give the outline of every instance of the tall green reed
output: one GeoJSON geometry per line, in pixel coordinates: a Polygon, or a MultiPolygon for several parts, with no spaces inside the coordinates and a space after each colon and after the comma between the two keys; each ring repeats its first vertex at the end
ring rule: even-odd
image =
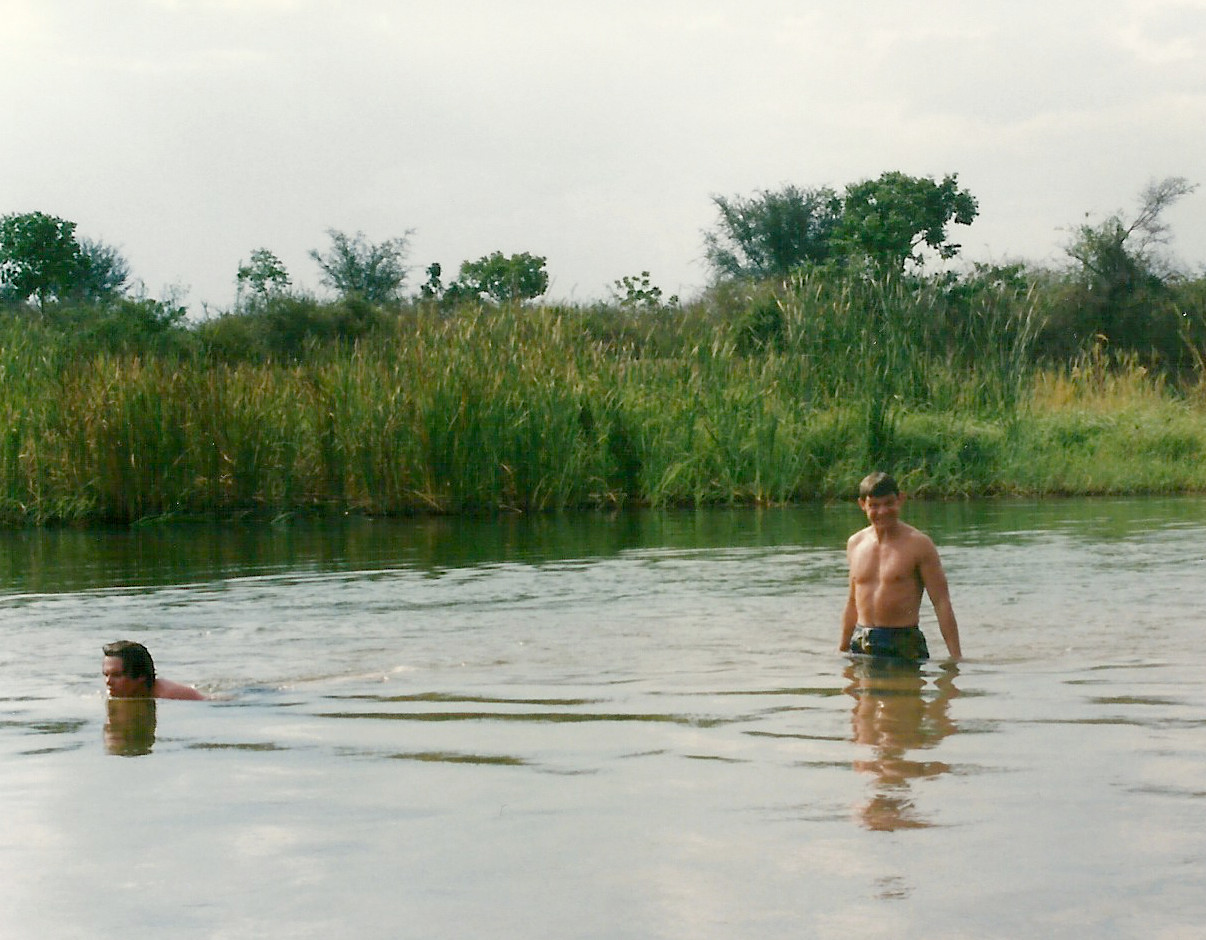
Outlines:
{"type": "MultiPolygon", "coordinates": [[[[598,308],[466,309],[449,313],[413,310],[353,343],[314,343],[286,361],[229,362],[211,358],[65,351],[48,337],[0,328],[0,510],[9,521],[126,520],[164,516],[333,509],[385,513],[554,510],[579,506],[771,504],[844,495],[871,464],[886,464],[921,492],[939,495],[1025,491],[1038,485],[1012,455],[1054,443],[1036,432],[1044,400],[1026,355],[1034,309],[1024,299],[987,292],[958,298],[940,286],[802,276],[785,285],[752,291],[743,303],[770,312],[762,342],[751,345],[741,317],[704,303],[675,312],[603,322],[598,308]]],[[[1168,455],[1161,481],[1177,478],[1173,462],[1195,446],[1179,425],[1151,439],[1152,452],[1168,455]]]]}

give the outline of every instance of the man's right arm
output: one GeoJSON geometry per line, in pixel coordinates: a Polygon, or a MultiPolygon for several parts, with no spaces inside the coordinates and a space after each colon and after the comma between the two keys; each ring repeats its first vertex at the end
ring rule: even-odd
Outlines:
{"type": "MultiPolygon", "coordinates": [[[[841,633],[839,647],[839,651],[845,652],[849,650],[853,632],[857,623],[857,610],[853,572],[852,569],[849,578],[849,591],[841,622],[841,633]]],[[[851,551],[856,537],[852,536],[847,542],[847,561],[849,566],[851,559],[851,551]]]]}
{"type": "Polygon", "coordinates": [[[839,651],[845,652],[849,650],[850,645],[857,620],[857,611],[855,602],[853,581],[851,579],[850,591],[842,617],[839,651]]]}

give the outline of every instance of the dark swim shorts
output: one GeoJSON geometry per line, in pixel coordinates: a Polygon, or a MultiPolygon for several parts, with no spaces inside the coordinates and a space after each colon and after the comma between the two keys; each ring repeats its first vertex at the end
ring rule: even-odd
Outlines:
{"type": "Polygon", "coordinates": [[[924,635],[919,627],[867,627],[859,625],[851,638],[850,652],[878,657],[887,657],[910,660],[922,660],[930,658],[924,635]]]}

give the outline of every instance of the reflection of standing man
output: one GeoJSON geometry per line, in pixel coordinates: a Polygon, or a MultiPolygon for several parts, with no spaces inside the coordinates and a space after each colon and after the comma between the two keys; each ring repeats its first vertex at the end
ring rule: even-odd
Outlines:
{"type": "Polygon", "coordinates": [[[872,775],[874,782],[869,799],[858,808],[861,821],[869,830],[891,830],[927,827],[931,824],[916,804],[911,785],[913,780],[936,777],[952,769],[944,761],[919,759],[915,752],[935,749],[943,739],[958,730],[949,714],[949,701],[959,693],[954,684],[958,668],[955,663],[943,664],[934,684],[935,694],[927,693],[921,665],[901,660],[874,659],[851,663],[845,672],[849,683],[845,691],[855,700],[852,712],[853,741],[872,750],[868,757],[853,761],[854,770],[872,775]]]}
{"type": "Polygon", "coordinates": [[[950,657],[961,658],[959,633],[945,575],[935,545],[926,534],[900,521],[899,514],[905,499],[891,475],[875,471],[860,483],[858,503],[871,524],[850,537],[846,546],[850,574],[850,591],[843,615],[840,650],[873,655],[915,660],[928,658],[928,647],[918,624],[923,591],[928,594],[950,657]]]}

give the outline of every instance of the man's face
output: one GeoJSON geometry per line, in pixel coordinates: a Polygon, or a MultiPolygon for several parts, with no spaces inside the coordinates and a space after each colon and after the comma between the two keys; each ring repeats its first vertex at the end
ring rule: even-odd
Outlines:
{"type": "Polygon", "coordinates": [[[872,496],[859,499],[859,504],[873,527],[880,530],[891,528],[899,520],[900,508],[904,501],[904,494],[894,494],[886,496],[872,496]]]}
{"type": "Polygon", "coordinates": [[[103,658],[102,671],[110,697],[121,698],[144,697],[148,695],[146,680],[142,678],[130,678],[125,675],[123,661],[120,657],[113,656],[103,658]]]}

